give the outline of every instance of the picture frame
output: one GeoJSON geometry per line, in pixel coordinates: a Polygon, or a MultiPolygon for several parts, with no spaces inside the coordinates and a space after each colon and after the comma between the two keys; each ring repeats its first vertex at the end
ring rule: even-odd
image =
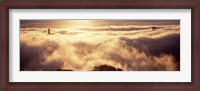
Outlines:
{"type": "Polygon", "coordinates": [[[93,1],[92,0],[86,1],[77,0],[73,1],[72,0],[64,1],[54,1],[56,0],[48,1],[42,1],[38,0],[34,1],[14,1],[11,0],[7,1],[2,1],[1,4],[1,71],[1,90],[5,91],[10,90],[8,91],[25,90],[114,90],[130,90],[139,91],[137,90],[146,91],[159,91],[163,90],[170,91],[177,91],[175,90],[184,91],[200,91],[199,82],[200,84],[199,71],[200,67],[199,66],[199,29],[199,0],[182,0],[184,1],[176,0],[157,1],[149,0],[151,1],[145,0],[140,1],[136,0],[131,1],[129,0],[120,1],[122,0],[115,0],[105,1],[107,0],[99,1],[101,0],[93,1]],[[192,66],[191,67],[191,82],[9,82],[9,59],[11,58],[9,55],[9,46],[11,46],[9,40],[10,36],[9,35],[9,23],[10,25],[9,18],[9,9],[191,9],[192,31],[191,37],[192,44],[191,42],[192,47],[191,62],[192,66]]]}

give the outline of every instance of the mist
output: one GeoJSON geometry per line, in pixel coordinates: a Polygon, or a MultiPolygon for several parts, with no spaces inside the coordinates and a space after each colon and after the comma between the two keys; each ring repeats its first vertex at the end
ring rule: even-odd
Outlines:
{"type": "MultiPolygon", "coordinates": [[[[46,33],[49,27],[39,27],[35,26],[29,28],[27,23],[25,27],[20,27],[20,71],[54,71],[58,69],[80,71],[89,71],[93,70],[95,66],[104,65],[109,65],[118,68],[122,69],[124,71],[180,71],[180,26],[176,24],[166,24],[136,25],[128,24],[130,25],[111,24],[101,23],[101,25],[88,26],[84,25],[77,26],[78,25],[76,22],[76,27],[70,27],[68,26],[64,28],[51,28],[51,34],[46,33]],[[156,29],[152,31],[152,27],[156,27],[156,29]]],[[[41,24],[40,22],[36,24],[41,24]]]]}

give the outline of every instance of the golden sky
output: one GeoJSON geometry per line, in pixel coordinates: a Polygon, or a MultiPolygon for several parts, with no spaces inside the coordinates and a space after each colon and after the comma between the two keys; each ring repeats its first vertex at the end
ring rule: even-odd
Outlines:
{"type": "Polygon", "coordinates": [[[57,28],[65,28],[73,26],[74,27],[92,26],[105,26],[112,25],[110,26],[121,25],[179,25],[179,20],[21,20],[20,22],[20,26],[21,28],[30,27],[28,28],[38,27],[43,28],[41,27],[57,28]]]}

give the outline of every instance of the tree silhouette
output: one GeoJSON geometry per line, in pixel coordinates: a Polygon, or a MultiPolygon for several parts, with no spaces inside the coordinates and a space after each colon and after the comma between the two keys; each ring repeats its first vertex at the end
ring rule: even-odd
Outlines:
{"type": "MultiPolygon", "coordinates": [[[[94,69],[89,71],[124,71],[122,69],[113,67],[114,66],[107,65],[105,64],[103,65],[96,66],[93,68],[94,69]]],[[[66,69],[62,69],[60,68],[54,71],[73,71],[75,70],[66,69]]]]}
{"type": "Polygon", "coordinates": [[[60,69],[60,68],[55,71],[72,71],[74,70],[64,69],[60,69]]]}
{"type": "Polygon", "coordinates": [[[104,64],[104,65],[95,66],[93,69],[93,71],[124,71],[122,69],[113,67],[113,66],[108,65],[104,64]]]}

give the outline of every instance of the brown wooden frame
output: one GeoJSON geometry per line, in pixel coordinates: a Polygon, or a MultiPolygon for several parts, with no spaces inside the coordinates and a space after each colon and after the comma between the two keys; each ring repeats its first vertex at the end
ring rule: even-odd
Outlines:
{"type": "Polygon", "coordinates": [[[46,1],[38,0],[30,1],[18,0],[20,1],[13,0],[1,1],[1,30],[0,34],[1,38],[1,66],[0,65],[1,71],[1,79],[0,77],[1,90],[9,90],[13,91],[20,90],[18,91],[25,90],[80,90],[120,90],[153,91],[183,91],[181,90],[188,91],[200,91],[200,78],[199,80],[200,67],[197,65],[200,65],[199,58],[199,4],[199,0],[166,0],[168,1],[160,0],[122,0],[98,0],[94,1],[90,0],[86,1],[76,0],[57,0],[46,1]],[[61,83],[55,82],[49,83],[43,82],[45,83],[20,83],[14,82],[16,83],[9,82],[9,71],[8,73],[9,67],[9,16],[9,9],[191,9],[192,11],[192,67],[192,82],[185,82],[181,83],[173,82],[168,83],[154,82],[147,83],[141,82],[134,83],[128,82],[129,83],[111,82],[98,82],[94,83],[84,82],[80,83],[72,82],[61,83]]]}

